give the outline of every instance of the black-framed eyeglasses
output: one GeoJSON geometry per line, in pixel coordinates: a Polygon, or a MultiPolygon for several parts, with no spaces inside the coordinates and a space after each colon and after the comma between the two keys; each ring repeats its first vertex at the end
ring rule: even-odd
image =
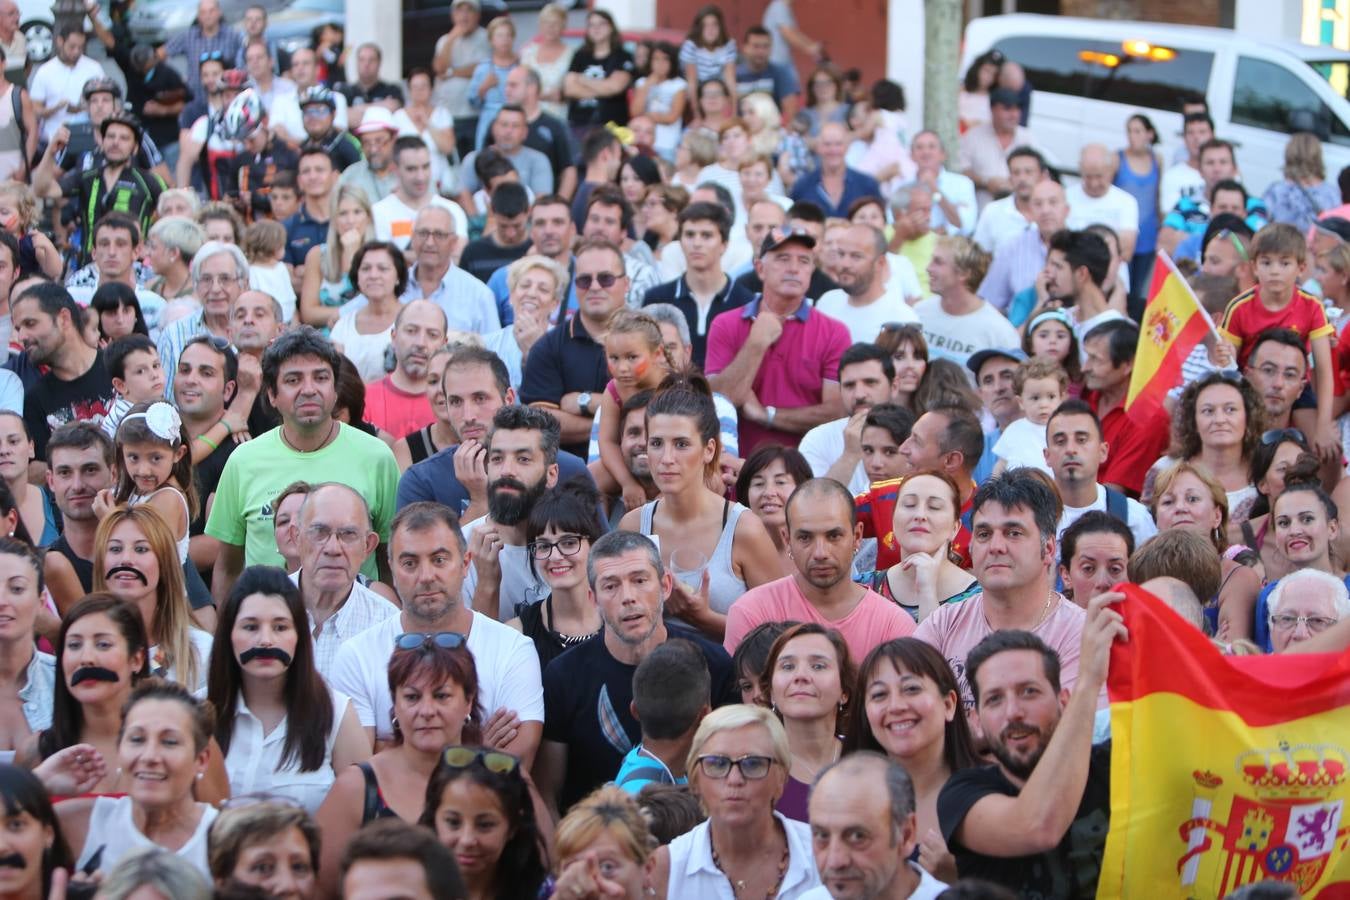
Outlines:
{"type": "Polygon", "coordinates": [[[480,762],[484,768],[496,774],[510,774],[518,769],[520,761],[518,757],[501,751],[465,746],[451,746],[442,751],[442,761],[446,766],[457,769],[463,769],[480,762]]]}
{"type": "Polygon", "coordinates": [[[759,755],[750,755],[734,758],[725,755],[709,754],[698,757],[696,762],[705,776],[719,780],[727,778],[733,766],[737,768],[745,780],[759,780],[765,778],[776,761],[772,757],[759,755]]]}
{"type": "Polygon", "coordinates": [[[533,558],[540,561],[548,559],[555,547],[565,557],[573,557],[579,552],[583,538],[580,535],[562,535],[557,541],[538,539],[529,544],[529,549],[533,558]]]}
{"type": "Polygon", "coordinates": [[[1261,435],[1260,442],[1263,446],[1277,445],[1286,441],[1295,443],[1306,449],[1308,444],[1306,437],[1299,428],[1289,428],[1268,430],[1261,435]]]}
{"type": "Polygon", "coordinates": [[[618,279],[623,276],[607,272],[603,272],[593,276],[589,274],[577,275],[575,281],[577,289],[584,291],[589,290],[593,283],[598,283],[602,289],[608,289],[614,286],[618,279]]]}
{"type": "Polygon", "coordinates": [[[401,633],[396,639],[396,649],[401,650],[419,650],[435,648],[453,650],[465,646],[467,638],[464,634],[453,632],[419,633],[401,633]]]}

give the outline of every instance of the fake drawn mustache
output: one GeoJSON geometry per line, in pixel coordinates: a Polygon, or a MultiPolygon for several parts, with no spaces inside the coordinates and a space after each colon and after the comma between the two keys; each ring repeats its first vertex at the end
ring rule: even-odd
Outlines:
{"type": "Polygon", "coordinates": [[[117,673],[107,668],[100,666],[92,665],[79,668],[73,673],[70,679],[70,686],[74,687],[86,681],[96,681],[112,683],[117,683],[120,679],[117,673]]]}
{"type": "Polygon", "coordinates": [[[114,567],[106,572],[105,577],[105,581],[110,580],[119,574],[128,573],[137,577],[143,585],[148,585],[148,581],[145,575],[137,569],[133,567],[124,565],[120,565],[114,567]]]}
{"type": "Polygon", "coordinates": [[[275,647],[252,647],[242,652],[239,657],[240,665],[246,665],[256,659],[273,659],[288,667],[292,664],[292,656],[281,648],[275,647]]]}
{"type": "Polygon", "coordinates": [[[20,855],[16,853],[12,853],[4,856],[0,856],[0,868],[12,868],[22,870],[26,868],[26,860],[20,855]]]}

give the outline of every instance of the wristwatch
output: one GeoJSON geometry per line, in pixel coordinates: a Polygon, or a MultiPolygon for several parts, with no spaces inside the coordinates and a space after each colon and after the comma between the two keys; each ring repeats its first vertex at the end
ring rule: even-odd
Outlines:
{"type": "Polygon", "coordinates": [[[777,408],[774,406],[768,406],[764,408],[766,413],[765,422],[766,426],[772,427],[777,414],[777,408]]]}
{"type": "Polygon", "coordinates": [[[591,408],[592,394],[588,391],[579,393],[577,400],[578,406],[582,413],[588,416],[593,415],[591,408]]]}

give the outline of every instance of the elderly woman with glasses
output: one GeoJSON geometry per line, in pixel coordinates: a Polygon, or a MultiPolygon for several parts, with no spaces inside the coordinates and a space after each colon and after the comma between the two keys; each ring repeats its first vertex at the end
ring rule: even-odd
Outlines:
{"type": "Polygon", "coordinates": [[[229,341],[229,321],[232,304],[248,286],[249,265],[241,250],[233,244],[208,239],[193,256],[190,269],[194,294],[201,305],[201,309],[162,328],[158,344],[161,362],[167,380],[166,391],[171,392],[179,355],[190,340],[200,334],[211,334],[229,341]]]}
{"type": "Polygon", "coordinates": [[[475,742],[480,738],[482,717],[475,663],[462,635],[446,631],[434,634],[406,633],[399,636],[388,666],[389,686],[393,701],[393,744],[339,774],[316,816],[325,840],[321,861],[321,894],[335,896],[342,852],[349,839],[361,826],[375,819],[397,817],[416,824],[422,813],[430,779],[446,746],[475,742]]]}
{"type": "Polygon", "coordinates": [[[1268,595],[1269,614],[1267,619],[1273,653],[1291,652],[1297,644],[1305,642],[1335,625],[1342,619],[1350,617],[1350,592],[1342,578],[1318,570],[1304,569],[1288,576],[1275,585],[1268,595]]]}
{"type": "Polygon", "coordinates": [[[820,884],[813,857],[809,825],[788,819],[773,809],[784,790],[792,758],[783,726],[769,709],[738,704],[719,708],[704,718],[694,736],[687,762],[691,786],[708,814],[707,820],[656,852],[652,878],[657,894],[672,898],[798,898],[820,884]]]}

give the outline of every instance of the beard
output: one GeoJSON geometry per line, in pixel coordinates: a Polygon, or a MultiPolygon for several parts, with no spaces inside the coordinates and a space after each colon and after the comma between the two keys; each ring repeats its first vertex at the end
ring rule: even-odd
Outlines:
{"type": "Polygon", "coordinates": [[[510,526],[518,525],[526,519],[535,504],[542,496],[546,489],[545,479],[541,478],[537,483],[528,486],[513,478],[505,477],[492,482],[488,489],[488,505],[490,518],[498,524],[510,526]],[[505,487],[514,488],[514,493],[503,491],[505,487]]]}
{"type": "MultiPolygon", "coordinates": [[[[1007,746],[1002,735],[996,740],[990,742],[990,751],[1009,773],[1024,781],[1030,777],[1044,753],[1054,729],[1048,733],[1029,725],[1023,724],[1018,730],[1034,731],[1040,739],[1036,747],[1025,755],[1015,755],[1007,746]]],[[[1010,729],[1004,728],[1004,735],[1010,729]]]]}

